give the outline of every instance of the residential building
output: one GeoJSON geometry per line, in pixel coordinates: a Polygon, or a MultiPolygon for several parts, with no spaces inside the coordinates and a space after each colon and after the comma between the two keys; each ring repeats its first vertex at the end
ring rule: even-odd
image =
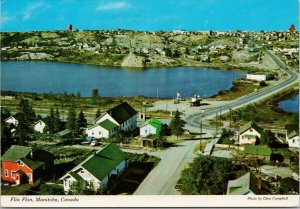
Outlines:
{"type": "Polygon", "coordinates": [[[102,185],[108,185],[110,179],[118,177],[121,173],[125,171],[126,167],[127,167],[126,154],[119,149],[116,144],[110,144],[98,151],[94,154],[90,156],[62,177],[61,180],[63,180],[64,190],[67,194],[69,192],[71,185],[75,182],[79,182],[87,186],[92,186],[96,191],[102,185]]]}
{"type": "Polygon", "coordinates": [[[235,133],[235,140],[238,141],[239,144],[256,144],[258,140],[260,140],[264,130],[255,123],[253,122],[249,122],[239,128],[239,131],[235,133]]]}
{"type": "Polygon", "coordinates": [[[261,178],[257,178],[253,173],[249,172],[235,180],[228,181],[227,191],[226,194],[229,195],[259,195],[268,194],[264,187],[264,186],[263,182],[261,178]]]}
{"type": "Polygon", "coordinates": [[[86,130],[86,134],[90,137],[99,138],[107,138],[112,136],[116,134],[118,130],[124,131],[126,132],[130,132],[136,129],[136,124],[137,118],[136,116],[137,112],[126,102],[124,102],[109,110],[104,113],[98,118],[94,121],[94,126],[86,130]]]}
{"type": "Polygon", "coordinates": [[[247,80],[258,81],[266,81],[267,79],[267,75],[263,74],[247,74],[246,77],[247,80]]]}
{"type": "Polygon", "coordinates": [[[12,124],[16,127],[18,124],[18,120],[12,116],[11,116],[6,119],[5,120],[6,123],[12,124]]]}
{"type": "Polygon", "coordinates": [[[146,137],[147,136],[151,134],[159,136],[161,134],[163,126],[163,123],[159,120],[155,118],[152,118],[152,119],[145,122],[140,128],[140,136],[146,137]]]}
{"type": "Polygon", "coordinates": [[[57,133],[56,134],[57,137],[64,139],[64,138],[68,138],[72,136],[72,132],[68,129],[64,129],[64,130],[57,133]]]}
{"type": "Polygon", "coordinates": [[[97,124],[90,128],[86,129],[86,135],[87,133],[88,137],[92,137],[97,139],[104,138],[108,138],[113,136],[117,133],[118,127],[118,125],[114,123],[107,119],[97,124]]]}
{"type": "Polygon", "coordinates": [[[288,143],[289,147],[292,147],[299,148],[299,143],[300,145],[299,138],[299,130],[297,129],[291,129],[287,128],[286,133],[286,142],[288,143]]]}
{"type": "Polygon", "coordinates": [[[52,168],[53,167],[54,157],[51,153],[41,149],[30,147],[13,145],[7,150],[1,158],[2,165],[1,170],[2,180],[14,183],[18,185],[24,183],[34,184],[36,182],[47,175],[52,168]]]}
{"type": "Polygon", "coordinates": [[[33,127],[35,132],[42,133],[44,133],[44,128],[45,130],[46,124],[41,120],[39,120],[35,123],[34,123],[33,127]]]}

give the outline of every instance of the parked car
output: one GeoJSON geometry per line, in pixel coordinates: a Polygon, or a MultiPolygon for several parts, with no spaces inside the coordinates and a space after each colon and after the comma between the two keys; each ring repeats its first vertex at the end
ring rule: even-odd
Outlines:
{"type": "Polygon", "coordinates": [[[95,140],[93,141],[92,141],[90,145],[92,146],[96,146],[99,145],[99,142],[95,140]]]}

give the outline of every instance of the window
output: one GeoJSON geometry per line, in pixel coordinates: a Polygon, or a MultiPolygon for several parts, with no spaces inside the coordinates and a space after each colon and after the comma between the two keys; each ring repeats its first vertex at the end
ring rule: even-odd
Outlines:
{"type": "Polygon", "coordinates": [[[28,181],[32,181],[32,174],[30,173],[27,174],[28,177],[28,181]]]}
{"type": "Polygon", "coordinates": [[[14,178],[15,178],[15,173],[14,175],[15,171],[11,171],[11,177],[14,178]]]}
{"type": "Polygon", "coordinates": [[[145,130],[145,134],[147,134],[147,130],[145,130]]]}
{"type": "Polygon", "coordinates": [[[101,135],[101,131],[99,131],[99,135],[101,135]]]}
{"type": "Polygon", "coordinates": [[[253,129],[250,129],[250,132],[253,132],[253,129]]]}
{"type": "Polygon", "coordinates": [[[8,170],[6,168],[5,173],[5,177],[8,177],[8,170]]]}
{"type": "Polygon", "coordinates": [[[20,166],[24,166],[24,163],[22,161],[18,161],[18,165],[20,166]]]}
{"type": "Polygon", "coordinates": [[[92,135],[94,135],[94,132],[92,132],[92,135]]]}
{"type": "Polygon", "coordinates": [[[64,182],[66,187],[67,185],[68,187],[68,180],[66,180],[64,182]]]}

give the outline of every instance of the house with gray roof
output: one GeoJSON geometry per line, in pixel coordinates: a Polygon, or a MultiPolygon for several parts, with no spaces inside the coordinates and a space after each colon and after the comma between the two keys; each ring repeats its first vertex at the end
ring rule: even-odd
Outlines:
{"type": "Polygon", "coordinates": [[[253,173],[249,172],[237,179],[228,181],[227,190],[226,194],[229,195],[262,195],[267,194],[269,193],[265,190],[263,182],[261,178],[256,177],[253,173]]]}
{"type": "Polygon", "coordinates": [[[100,185],[107,185],[112,178],[119,176],[123,172],[124,172],[127,166],[126,154],[122,151],[114,144],[109,144],[101,150],[99,150],[94,154],[90,156],[62,177],[64,188],[65,193],[69,193],[71,185],[75,182],[79,182],[85,186],[94,188],[96,190],[102,186],[100,185]]]}

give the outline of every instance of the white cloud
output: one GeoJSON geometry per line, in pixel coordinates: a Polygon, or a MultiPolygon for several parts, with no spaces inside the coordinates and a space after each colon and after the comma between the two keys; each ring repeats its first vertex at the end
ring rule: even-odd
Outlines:
{"type": "Polygon", "coordinates": [[[50,7],[47,5],[42,1],[39,1],[35,3],[28,6],[23,13],[23,19],[27,20],[32,18],[33,14],[39,10],[44,9],[46,9],[50,7]]]}
{"type": "Polygon", "coordinates": [[[104,5],[98,6],[96,10],[98,11],[111,10],[116,10],[128,7],[129,5],[128,3],[124,2],[112,2],[104,5]]]}

